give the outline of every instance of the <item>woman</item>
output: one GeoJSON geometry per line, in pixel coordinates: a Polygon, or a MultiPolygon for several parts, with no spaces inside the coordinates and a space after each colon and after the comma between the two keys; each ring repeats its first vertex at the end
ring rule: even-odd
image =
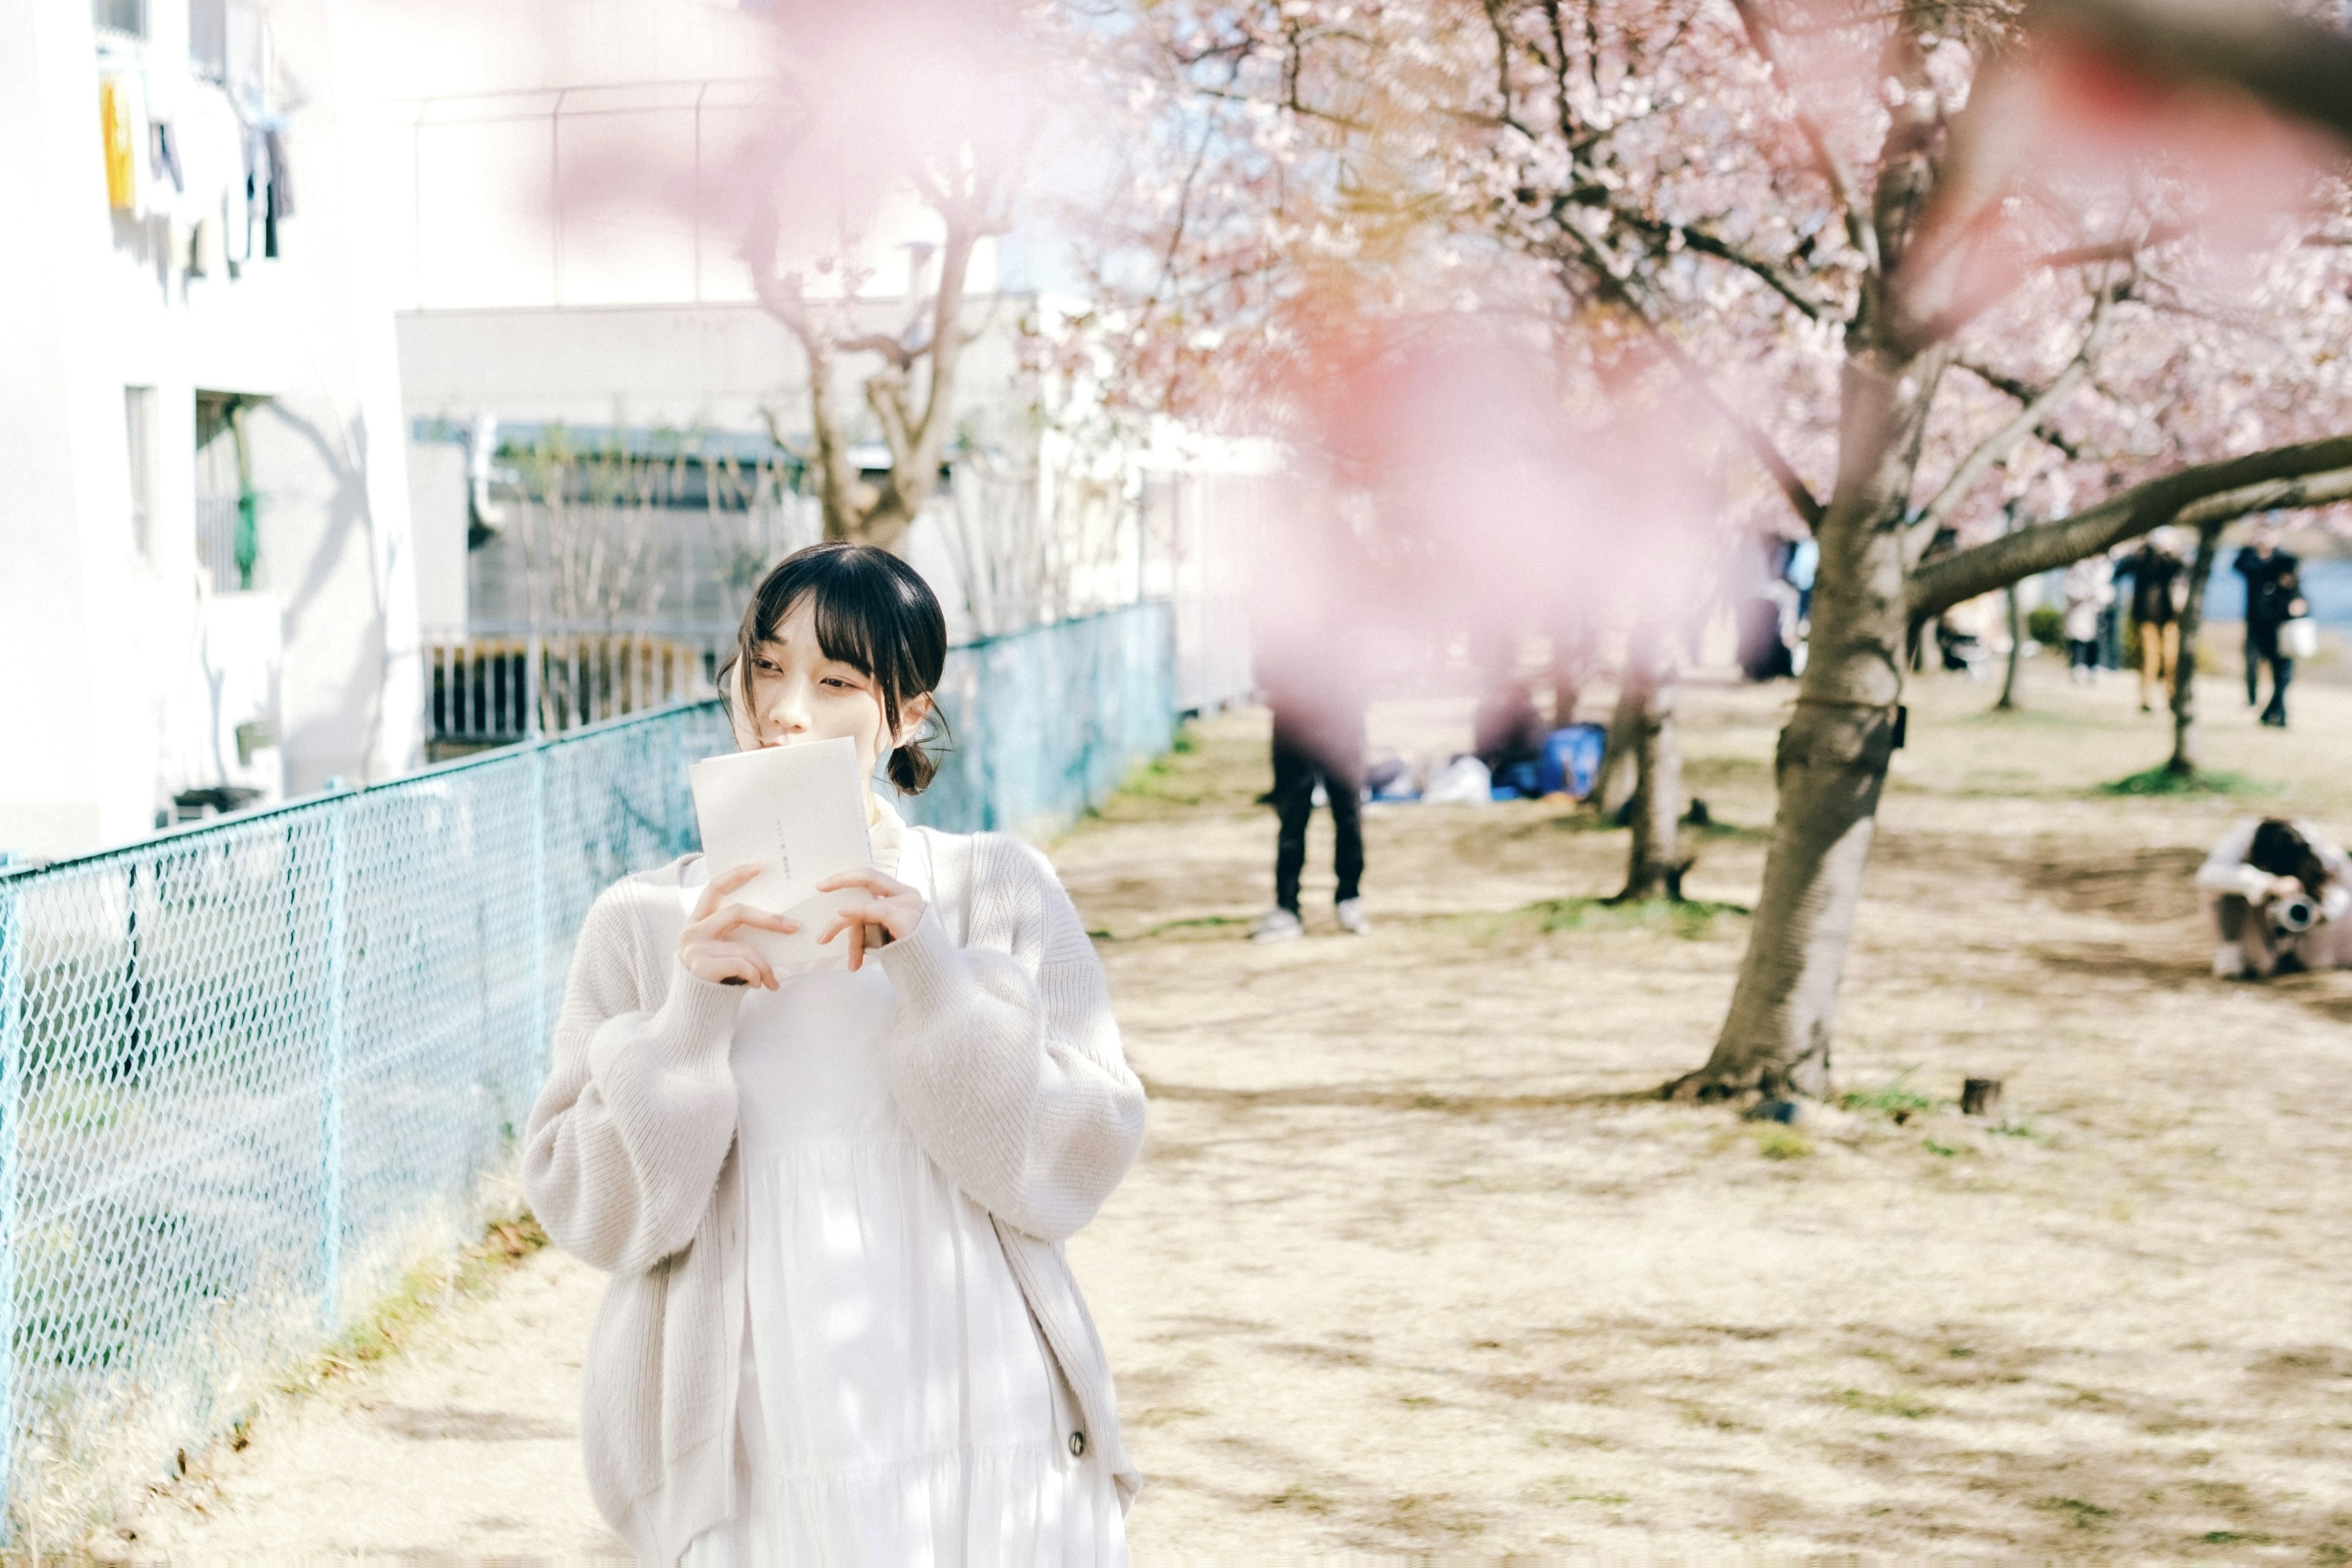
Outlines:
{"type": "MultiPolygon", "coordinates": [[[[1101,972],[1081,923],[1045,858],[1013,838],[908,828],[868,784],[867,816],[878,868],[821,884],[864,893],[821,936],[846,946],[845,968],[777,979],[746,933],[797,930],[792,920],[727,900],[759,868],[706,868],[696,855],[614,884],[593,906],[575,951],[550,1071],[526,1133],[524,1187],[551,1238],[613,1277],[583,1359],[583,1449],[598,1506],[645,1563],[701,1567],[812,1563],[1123,1564],[1123,1510],[1140,1483],[1122,1447],[1104,1354],[1058,1244],[1089,1220],[1133,1161],[1143,1132],[1144,1094],[1123,1058],[1101,972]]],[[[913,571],[880,550],[835,542],[796,552],[760,584],[721,681],[740,749],[851,736],[868,782],[883,754],[899,789],[919,791],[936,768],[917,741],[941,672],[946,639],[940,605],[913,571]]]]}
{"type": "Polygon", "coordinates": [[[2099,668],[2101,612],[2114,602],[2113,563],[2105,556],[2092,556],[2074,562],[2063,576],[2064,608],[2062,626],[2069,652],[2070,677],[2077,685],[2095,680],[2099,668]]]}
{"type": "Polygon", "coordinates": [[[2213,965],[2216,974],[2228,979],[2352,965],[2352,862],[2342,848],[2320,837],[2308,822],[2267,818],[2240,823],[2214,847],[2196,879],[2218,947],[2213,965]]]}
{"type": "Polygon", "coordinates": [[[2128,556],[2124,569],[2132,580],[2131,609],[2137,641],[2140,711],[2150,712],[2158,692],[2169,700],[2178,666],[2180,630],[2178,616],[2185,594],[2187,563],[2180,558],[2167,530],[2159,529],[2128,556]]]}

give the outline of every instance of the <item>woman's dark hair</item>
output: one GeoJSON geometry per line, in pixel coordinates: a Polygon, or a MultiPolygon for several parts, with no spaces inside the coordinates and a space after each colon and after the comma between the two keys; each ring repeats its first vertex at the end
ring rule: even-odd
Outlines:
{"type": "MultiPolygon", "coordinates": [[[[816,639],[824,657],[859,669],[876,683],[889,731],[896,733],[905,704],[935,690],[942,674],[947,642],[943,611],[929,585],[906,563],[880,548],[842,541],[827,541],[798,550],[771,569],[756,588],[739,628],[735,650],[719,672],[722,696],[733,712],[736,671],[748,668],[756,648],[768,641],[805,596],[812,602],[816,639]]],[[[891,782],[905,794],[919,793],[933,779],[939,764],[916,737],[893,750],[887,770],[891,782]]]]}
{"type": "Polygon", "coordinates": [[[2265,818],[2258,824],[2248,854],[2248,864],[2271,876],[2291,876],[2302,882],[2310,896],[2320,898],[2328,877],[2326,865],[2314,847],[2290,822],[2277,818],[2265,818]]]}

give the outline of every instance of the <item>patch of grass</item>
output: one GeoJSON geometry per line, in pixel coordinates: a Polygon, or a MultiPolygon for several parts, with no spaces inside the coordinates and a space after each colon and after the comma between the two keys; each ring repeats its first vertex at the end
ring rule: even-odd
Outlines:
{"type": "Polygon", "coordinates": [[[1266,1497],[1261,1506],[1276,1509],[1295,1509],[1307,1512],[1318,1514],[1328,1513],[1333,1506],[1330,1499],[1309,1489],[1294,1487],[1266,1497]]]}
{"type": "Polygon", "coordinates": [[[1751,1136],[1759,1153],[1769,1160],[1782,1161],[1808,1157],[1815,1152],[1811,1137],[1798,1128],[1777,1122],[1762,1121],[1754,1124],[1751,1136]]]}
{"type": "Polygon", "coordinates": [[[1161,922],[1128,937],[1120,937],[1108,928],[1090,928],[1087,933],[1092,939],[1108,942],[1137,942],[1153,940],[1176,932],[1196,931],[1216,931],[1234,927],[1247,927],[1255,924],[1255,916],[1210,915],[1183,918],[1161,922]]]}
{"type": "Polygon", "coordinates": [[[1916,1063],[1875,1089],[1849,1091],[1839,1096],[1839,1107],[1851,1112],[1874,1112],[1885,1115],[1900,1123],[1913,1117],[1927,1114],[1946,1102],[1907,1087],[1907,1081],[1917,1069],[1916,1063]]]}
{"type": "Polygon", "coordinates": [[[1564,931],[1600,931],[1663,930],[1686,941],[1708,936],[1718,918],[1745,918],[1751,912],[1743,905],[1694,900],[1674,900],[1662,899],[1623,903],[1595,898],[1565,898],[1539,901],[1510,912],[1507,919],[1532,918],[1542,933],[1549,934],[1564,931]]]}
{"type": "Polygon", "coordinates": [[[1909,1420],[1938,1414],[1938,1407],[1916,1396],[1901,1394],[1884,1394],[1849,1388],[1841,1391],[1837,1396],[1840,1403],[1848,1408],[1874,1415],[1894,1417],[1909,1420]]]}
{"type": "Polygon", "coordinates": [[[2049,1497],[2038,1500],[2033,1506],[2064,1518],[2077,1529],[2095,1530],[2115,1516],[2111,1510],[2084,1500],[2071,1498],[2049,1497]]]}
{"type": "Polygon", "coordinates": [[[1205,804],[1209,795],[1200,773],[1181,760],[1191,752],[1189,747],[1179,747],[1137,765],[1119,786],[1119,795],[1167,805],[1192,806],[1205,804]]]}
{"type": "Polygon", "coordinates": [[[2271,1544],[2274,1538],[2261,1533],[2215,1530],[2204,1533],[2200,1539],[2203,1544],[2213,1545],[2243,1544],[2271,1544]]]}
{"type": "Polygon", "coordinates": [[[1186,1420],[1204,1417],[1208,1412],[1198,1408],[1176,1406],[1152,1406],[1145,1409],[1129,1419],[1133,1425],[1148,1427],[1169,1426],[1186,1420]]]}
{"type": "Polygon", "coordinates": [[[1922,1140],[1922,1147],[1927,1152],[1941,1158],[1950,1158],[1971,1152],[1964,1146],[1946,1144],[1933,1136],[1929,1136],[1922,1140]]]}
{"type": "Polygon", "coordinates": [[[396,1289],[348,1327],[319,1355],[299,1366],[279,1384],[283,1393],[299,1393],[391,1357],[407,1347],[440,1308],[454,1299],[481,1295],[502,1274],[546,1246],[550,1239],[534,1216],[527,1213],[490,1223],[482,1239],[461,1251],[455,1258],[430,1259],[411,1269],[396,1289]]]}
{"type": "Polygon", "coordinates": [[[2175,774],[2160,765],[2095,787],[2095,794],[2112,796],[2245,796],[2275,795],[2279,786],[2231,772],[2199,772],[2189,774],[2175,774]]]}

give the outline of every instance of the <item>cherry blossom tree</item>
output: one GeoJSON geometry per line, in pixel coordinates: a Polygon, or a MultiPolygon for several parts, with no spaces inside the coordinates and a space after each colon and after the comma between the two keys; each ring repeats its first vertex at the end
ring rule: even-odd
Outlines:
{"type": "Polygon", "coordinates": [[[1703,423],[1748,461],[1719,514],[1730,532],[1794,524],[1820,543],[1808,663],[1775,759],[1779,807],[1749,945],[1715,1052],[1675,1092],[1827,1091],[1833,1010],[1886,773],[1904,727],[1905,645],[1923,618],[2171,522],[2206,531],[2252,510],[2320,505],[2352,496],[2344,342],[2352,340],[2352,204],[2300,123],[2342,122],[2342,33],[2263,6],[2185,0],[1131,0],[1121,41],[1150,125],[1130,252],[1153,258],[1103,312],[1140,402],[1197,406],[1284,384],[1333,298],[1380,312],[1479,311],[1539,319],[1614,380],[1624,406],[1685,427],[1703,423]],[[1922,560],[1944,528],[1959,545],[1922,560]]]}
{"type": "Polygon", "coordinates": [[[1042,38],[1028,10],[1003,0],[890,0],[862,6],[791,0],[775,9],[778,42],[775,81],[720,203],[742,236],[740,249],[761,306],[793,335],[807,363],[810,476],[821,505],[825,536],[895,547],[937,490],[944,454],[955,433],[958,377],[973,331],[964,318],[973,260],[983,243],[1012,229],[1036,123],[1035,72],[1042,38]],[[875,479],[852,453],[862,426],[887,454],[875,479]],[[881,269],[904,267],[904,286],[872,299],[881,269]],[[855,387],[863,415],[841,407],[846,383],[855,387]]]}

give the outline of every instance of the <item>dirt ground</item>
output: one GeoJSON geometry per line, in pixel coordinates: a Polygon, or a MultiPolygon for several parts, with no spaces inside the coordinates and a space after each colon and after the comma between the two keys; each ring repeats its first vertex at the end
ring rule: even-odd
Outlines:
{"type": "MultiPolygon", "coordinates": [[[[1220,717],[1054,852],[1108,968],[1132,1059],[1153,1090],[1145,1158],[1071,1255],[1108,1341],[1132,1447],[1151,1481],[1129,1522],[1138,1562],[1626,1557],[2352,1562],[2351,973],[2232,984],[2210,979],[2189,879],[2204,846],[2243,812],[2285,809],[2352,832],[2352,690],[2304,687],[2292,731],[2261,731],[2225,683],[2205,689],[2207,759],[2259,792],[2236,797],[2115,797],[2097,787],[2162,759],[2168,736],[2118,679],[2081,690],[2036,668],[2023,713],[1989,714],[1992,689],[1946,677],[1914,688],[1910,748],[1897,756],[1840,1016],[1835,1072],[1858,1103],[1811,1128],[1762,1128],[1646,1094],[1706,1057],[1747,931],[1753,899],[1770,813],[1769,756],[1790,689],[1696,685],[1685,698],[1690,784],[1717,817],[1686,889],[1711,907],[1682,913],[1597,907],[1622,877],[1627,836],[1555,804],[1376,808],[1369,817],[1370,937],[1332,930],[1326,831],[1313,837],[1307,940],[1265,948],[1242,939],[1268,894],[1263,717],[1220,717]],[[1949,1105],[1965,1076],[2005,1080],[2006,1121],[1972,1123],[1949,1105]]],[[[577,1478],[571,1400],[594,1276],[543,1253],[398,1364],[264,1417],[247,1447],[148,1508],[113,1552],[179,1560],[383,1554],[414,1561],[580,1559],[611,1548],[577,1478]]],[[[1375,742],[1440,750],[1461,743],[1465,705],[1428,701],[1377,710],[1375,742]]]]}

